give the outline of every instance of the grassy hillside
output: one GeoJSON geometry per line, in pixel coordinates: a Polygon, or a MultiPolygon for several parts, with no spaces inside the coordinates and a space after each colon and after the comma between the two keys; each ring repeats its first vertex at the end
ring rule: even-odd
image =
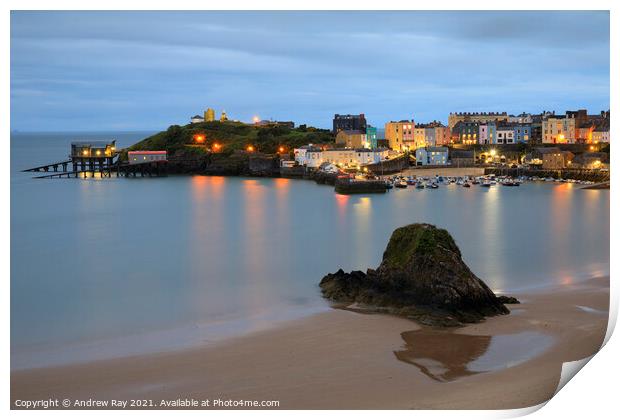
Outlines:
{"type": "Polygon", "coordinates": [[[196,143],[193,136],[200,135],[204,136],[204,144],[210,149],[215,142],[222,147],[218,150],[226,156],[236,150],[245,150],[250,144],[257,151],[265,153],[276,153],[281,145],[289,152],[295,147],[310,143],[319,143],[334,142],[334,137],[329,130],[325,130],[302,126],[294,129],[283,127],[261,127],[235,122],[223,122],[215,121],[182,126],[172,125],[166,130],[149,137],[131,146],[128,150],[166,150],[170,155],[192,153],[202,154],[206,153],[206,149],[193,147],[196,143]]]}

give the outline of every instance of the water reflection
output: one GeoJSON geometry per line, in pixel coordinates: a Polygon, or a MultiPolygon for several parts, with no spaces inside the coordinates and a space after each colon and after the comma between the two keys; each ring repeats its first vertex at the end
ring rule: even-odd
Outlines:
{"type": "Polygon", "coordinates": [[[467,365],[485,353],[491,342],[491,336],[475,336],[445,333],[421,330],[404,332],[400,335],[405,342],[405,349],[393,352],[397,359],[415,366],[423,373],[434,380],[445,382],[476,373],[469,370],[467,365]]]}
{"type": "Polygon", "coordinates": [[[509,368],[520,364],[537,356],[550,348],[552,341],[551,337],[535,332],[524,332],[513,334],[491,336],[485,335],[468,335],[451,332],[428,329],[403,332],[401,336],[405,342],[404,349],[394,352],[397,359],[415,366],[424,374],[437,381],[446,382],[479,373],[509,368]]]}
{"type": "MultiPolygon", "coordinates": [[[[440,186],[437,190],[400,189],[373,196],[334,195],[333,188],[302,180],[270,179],[246,179],[239,177],[96,178],[44,181],[31,179],[31,174],[13,171],[11,179],[11,349],[16,360],[29,349],[63,348],[68,342],[86,342],[180,328],[195,337],[194,325],[203,325],[208,339],[216,339],[221,331],[252,326],[253,319],[274,320],[295,318],[300,314],[328,308],[317,287],[322,276],[339,268],[350,270],[377,266],[393,229],[409,223],[430,222],[448,230],[454,236],[473,272],[495,289],[512,290],[578,280],[594,273],[602,275],[609,273],[609,191],[584,191],[547,183],[527,183],[518,188],[440,186]],[[567,213],[564,220],[557,217],[557,212],[567,213]]],[[[63,141],[55,153],[46,139],[31,148],[14,148],[12,139],[11,156],[16,168],[33,166],[33,154],[45,149],[41,164],[49,157],[67,152],[63,141]]]]}

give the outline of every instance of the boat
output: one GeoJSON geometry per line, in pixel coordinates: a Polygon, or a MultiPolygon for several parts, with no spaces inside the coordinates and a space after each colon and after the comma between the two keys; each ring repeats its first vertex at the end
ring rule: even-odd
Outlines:
{"type": "Polygon", "coordinates": [[[387,180],[385,182],[386,189],[392,189],[394,187],[393,183],[387,180]]]}
{"type": "Polygon", "coordinates": [[[395,187],[398,188],[407,188],[407,182],[405,181],[400,180],[395,183],[395,187]]]}
{"type": "Polygon", "coordinates": [[[466,181],[461,185],[466,188],[470,188],[472,186],[466,181]]]}
{"type": "Polygon", "coordinates": [[[485,187],[487,188],[491,187],[491,183],[488,181],[487,180],[483,181],[480,185],[481,187],[485,187]]]}
{"type": "Polygon", "coordinates": [[[416,186],[416,189],[424,189],[425,187],[423,183],[422,182],[418,182],[416,186]]]}
{"type": "Polygon", "coordinates": [[[436,189],[437,189],[440,187],[434,182],[432,183],[431,184],[427,186],[427,188],[436,189]]]}

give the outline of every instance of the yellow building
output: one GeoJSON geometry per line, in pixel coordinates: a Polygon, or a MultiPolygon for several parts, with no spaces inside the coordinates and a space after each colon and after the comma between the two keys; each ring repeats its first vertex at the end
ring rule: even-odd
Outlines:
{"type": "Polygon", "coordinates": [[[210,108],[209,108],[205,111],[204,112],[204,121],[206,122],[210,122],[215,121],[215,113],[214,109],[210,108]]]}
{"type": "Polygon", "coordinates": [[[427,146],[426,135],[426,129],[423,127],[417,127],[415,128],[414,129],[414,139],[415,149],[421,148],[427,146]]]}
{"type": "Polygon", "coordinates": [[[416,150],[414,136],[415,125],[414,121],[401,120],[397,122],[392,121],[385,124],[385,137],[388,142],[388,145],[391,149],[401,151],[416,150]]]}
{"type": "Polygon", "coordinates": [[[559,144],[566,143],[575,143],[576,135],[576,119],[566,115],[557,116],[551,115],[544,119],[543,118],[542,127],[542,143],[555,143],[559,144]]]}
{"type": "Polygon", "coordinates": [[[474,122],[478,123],[499,122],[507,122],[509,118],[507,112],[496,113],[490,112],[460,112],[456,113],[450,113],[448,119],[448,127],[451,133],[455,126],[458,122],[474,122]]]}
{"type": "Polygon", "coordinates": [[[225,111],[222,111],[220,118],[220,122],[223,122],[228,120],[228,119],[227,115],[225,111]]]}
{"type": "Polygon", "coordinates": [[[367,144],[365,132],[357,130],[340,130],[336,136],[336,144],[343,144],[347,148],[362,148],[370,146],[367,144]]]}

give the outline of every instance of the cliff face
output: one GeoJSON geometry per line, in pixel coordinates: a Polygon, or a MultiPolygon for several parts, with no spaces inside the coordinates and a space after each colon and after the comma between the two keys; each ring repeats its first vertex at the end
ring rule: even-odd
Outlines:
{"type": "Polygon", "coordinates": [[[347,273],[340,270],[323,278],[320,285],[324,296],[339,302],[361,304],[376,310],[408,316],[426,324],[434,325],[455,326],[465,322],[478,322],[486,317],[510,313],[500,299],[464,263],[459,249],[451,236],[447,231],[428,224],[411,224],[397,229],[393,232],[380,265],[376,270],[369,269],[366,273],[359,271],[347,273]]]}
{"type": "Polygon", "coordinates": [[[229,155],[213,154],[192,154],[177,153],[168,159],[168,172],[172,174],[194,174],[242,176],[279,176],[279,160],[277,156],[260,154],[259,153],[251,154],[244,152],[236,152],[229,155]]]}

